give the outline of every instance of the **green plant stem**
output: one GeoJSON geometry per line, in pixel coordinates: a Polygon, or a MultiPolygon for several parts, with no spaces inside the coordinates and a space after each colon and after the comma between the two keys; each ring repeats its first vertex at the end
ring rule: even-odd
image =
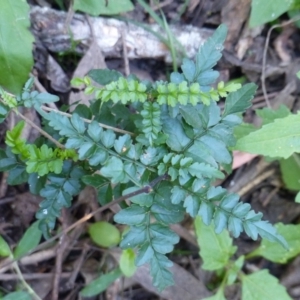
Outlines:
{"type": "Polygon", "coordinates": [[[56,140],[50,135],[45,131],[42,129],[29,119],[23,115],[15,109],[14,108],[14,113],[19,116],[28,124],[37,130],[44,136],[55,144],[58,148],[65,149],[65,146],[56,140]]]}
{"type": "MultiPolygon", "coordinates": [[[[113,130],[113,131],[121,133],[128,134],[132,136],[134,136],[134,133],[124,130],[117,128],[101,123],[98,122],[99,125],[104,128],[113,130]]],[[[71,114],[60,111],[46,106],[41,106],[41,108],[45,111],[51,111],[67,117],[70,118],[73,116],[71,114]]],[[[90,123],[94,120],[91,120],[84,118],[81,117],[82,120],[87,123],[90,123]]]]}
{"type": "Polygon", "coordinates": [[[15,260],[13,263],[13,267],[17,274],[23,286],[25,287],[28,292],[34,299],[38,300],[42,300],[30,286],[31,285],[28,285],[24,278],[22,273],[19,267],[17,262],[15,260]]]}
{"type": "MultiPolygon", "coordinates": [[[[33,253],[43,249],[60,237],[63,235],[68,233],[73,229],[79,225],[87,221],[93,217],[95,215],[107,209],[116,204],[118,204],[123,201],[143,193],[150,193],[152,192],[154,187],[159,183],[164,180],[167,180],[171,177],[167,174],[162,174],[164,175],[159,176],[152,181],[148,184],[141,188],[133,192],[120,197],[90,213],[85,216],[77,221],[67,228],[46,241],[39,245],[28,253],[26,255],[29,255],[33,253]]],[[[23,257],[24,255],[19,257],[18,258],[18,259],[10,261],[6,263],[2,266],[0,267],[4,268],[12,263],[15,263],[23,257]]]]}

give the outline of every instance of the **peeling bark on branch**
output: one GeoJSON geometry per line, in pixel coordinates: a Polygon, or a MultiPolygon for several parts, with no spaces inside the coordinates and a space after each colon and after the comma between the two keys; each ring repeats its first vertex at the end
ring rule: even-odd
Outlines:
{"type": "MultiPolygon", "coordinates": [[[[57,52],[73,50],[78,53],[85,53],[91,43],[92,37],[91,30],[94,34],[94,36],[105,57],[122,57],[122,33],[123,31],[129,59],[151,58],[156,59],[162,59],[167,62],[171,62],[171,55],[166,45],[165,45],[151,33],[142,28],[132,24],[110,18],[89,18],[90,22],[88,22],[86,16],[76,13],[70,23],[70,32],[65,24],[68,15],[64,12],[55,10],[46,7],[42,8],[37,6],[33,6],[30,13],[32,26],[32,31],[38,42],[41,42],[44,47],[53,52],[57,52]],[[91,23],[92,31],[89,25],[91,23]]],[[[174,35],[182,45],[185,50],[188,57],[194,57],[198,49],[214,31],[207,29],[201,29],[191,26],[169,26],[174,35]]],[[[164,35],[161,29],[156,23],[148,26],[154,31],[164,35]]]]}

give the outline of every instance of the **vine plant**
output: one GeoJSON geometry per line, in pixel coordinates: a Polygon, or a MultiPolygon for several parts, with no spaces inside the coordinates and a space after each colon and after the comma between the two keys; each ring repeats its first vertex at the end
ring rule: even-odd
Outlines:
{"type": "Polygon", "coordinates": [[[72,115],[48,108],[43,104],[57,101],[58,97],[48,94],[31,91],[32,79],[28,81],[21,95],[14,96],[1,89],[0,117],[3,122],[11,110],[31,124],[18,110],[19,106],[34,107],[41,116],[44,124],[39,130],[43,134],[32,144],[22,139],[23,120],[6,134],[7,149],[0,152],[0,171],[9,171],[8,184],[29,183],[30,191],[43,197],[36,218],[40,220],[40,228],[46,238],[50,237],[62,208],[70,206],[73,198],[88,184],[97,188],[100,203],[104,205],[115,199],[128,199],[130,204],[122,203],[122,210],[114,216],[114,221],[129,226],[119,247],[137,249],[136,266],[149,263],[154,285],[161,290],[174,283],[169,268],[172,264],[166,255],[172,251],[179,238],[168,226],[180,222],[186,212],[193,218],[199,215],[206,225],[213,223],[217,234],[227,228],[235,238],[244,230],[255,241],[259,236],[286,245],[284,240],[270,223],[262,220],[262,214],[254,212],[248,203],[239,202],[239,195],[229,193],[222,187],[213,185],[215,180],[224,178],[224,172],[229,172],[232,158],[229,148],[235,145],[233,128],[242,122],[238,115],[250,107],[257,86],[251,83],[244,85],[219,83],[216,88],[211,88],[220,73],[212,69],[220,58],[227,30],[222,24],[197,53],[195,62],[189,59],[184,59],[180,72],[171,73],[170,82],[158,82],[152,83],[139,80],[133,76],[126,78],[116,71],[104,70],[92,70],[86,78],[74,80],[73,84],[86,84],[86,93],[96,93],[90,107],[79,104],[72,115]],[[215,102],[226,97],[223,113],[215,102]],[[95,85],[91,79],[100,85],[95,85]]]}

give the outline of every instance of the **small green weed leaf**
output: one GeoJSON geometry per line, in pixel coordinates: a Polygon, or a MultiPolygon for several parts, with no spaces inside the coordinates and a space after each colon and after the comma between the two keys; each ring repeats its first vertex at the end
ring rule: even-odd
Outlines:
{"type": "Polygon", "coordinates": [[[241,123],[241,124],[235,127],[234,130],[234,135],[237,141],[243,137],[248,135],[252,132],[257,130],[257,126],[256,128],[253,124],[245,123],[241,123]]]}
{"type": "Polygon", "coordinates": [[[121,255],[119,265],[122,272],[126,277],[130,277],[133,276],[136,271],[135,260],[135,252],[130,248],[128,249],[123,250],[121,255]]]}
{"type": "Polygon", "coordinates": [[[244,264],[245,258],[244,260],[244,256],[241,256],[231,264],[228,269],[227,274],[227,285],[229,285],[233,284],[236,280],[238,275],[244,264]]]}
{"type": "Polygon", "coordinates": [[[294,1],[292,0],[288,0],[284,1],[280,0],[265,1],[261,0],[252,0],[251,9],[250,21],[249,22],[250,27],[255,27],[271,21],[275,20],[281,15],[289,10],[292,5],[294,1]]]}
{"type": "Polygon", "coordinates": [[[289,300],[293,300],[288,294],[284,286],[280,285],[277,278],[273,276],[266,270],[261,270],[250,275],[246,275],[242,276],[242,300],[261,300],[272,299],[289,300]]]}
{"type": "Polygon", "coordinates": [[[289,158],[285,159],[280,159],[279,161],[283,182],[284,180],[285,187],[291,190],[299,191],[300,189],[300,157],[298,154],[294,153],[289,158]]]}
{"type": "Polygon", "coordinates": [[[116,15],[120,13],[126,12],[134,9],[134,7],[131,1],[129,0],[121,0],[107,1],[107,3],[103,0],[75,0],[73,9],[76,11],[78,10],[85,13],[89,14],[93,16],[104,15],[116,15]]]}
{"type": "Polygon", "coordinates": [[[31,69],[33,65],[33,61],[32,48],[34,40],[33,36],[30,31],[29,6],[26,1],[22,1],[6,0],[1,3],[0,20],[0,26],[1,30],[0,39],[0,62],[1,68],[0,81],[0,85],[9,91],[15,94],[19,94],[22,90],[23,86],[27,80],[31,69]]]}
{"type": "Polygon", "coordinates": [[[242,88],[236,91],[229,94],[226,99],[224,111],[222,116],[223,118],[231,114],[242,113],[251,106],[251,101],[253,98],[257,88],[256,84],[250,83],[249,84],[245,84],[242,88]]]}
{"type": "Polygon", "coordinates": [[[257,109],[256,112],[257,116],[259,116],[262,120],[262,125],[265,125],[272,122],[276,119],[280,119],[281,118],[286,117],[291,114],[290,109],[286,106],[281,104],[279,108],[277,110],[266,107],[262,109],[257,109]]]}
{"type": "Polygon", "coordinates": [[[295,115],[290,115],[281,119],[277,119],[273,122],[263,126],[262,128],[240,139],[236,144],[235,149],[238,150],[255,154],[260,154],[266,156],[287,158],[295,152],[300,152],[300,114],[295,115]]]}
{"type": "Polygon", "coordinates": [[[0,234],[0,256],[2,257],[6,257],[10,255],[11,253],[10,247],[9,246],[2,236],[0,234]]]}
{"type": "Polygon", "coordinates": [[[114,70],[104,69],[93,69],[89,71],[87,75],[91,77],[95,82],[101,85],[106,85],[114,81],[117,81],[120,77],[124,76],[119,72],[114,70]]]}
{"type": "Polygon", "coordinates": [[[41,239],[42,235],[42,233],[39,228],[39,221],[36,221],[28,228],[19,242],[13,253],[14,254],[14,258],[17,259],[28,253],[38,245],[41,239]]]}
{"type": "Polygon", "coordinates": [[[279,234],[283,236],[287,242],[289,247],[288,249],[283,248],[283,246],[278,243],[273,243],[267,240],[263,239],[260,246],[248,255],[253,256],[262,256],[267,259],[273,262],[280,263],[286,263],[290,259],[296,256],[300,253],[300,225],[285,225],[280,223],[275,226],[277,229],[279,234]]]}
{"type": "Polygon", "coordinates": [[[296,196],[295,201],[296,203],[300,203],[300,192],[298,192],[296,196]]]}
{"type": "Polygon", "coordinates": [[[200,247],[200,255],[204,262],[202,268],[206,270],[217,270],[225,267],[228,263],[231,256],[235,253],[237,248],[232,245],[232,240],[229,235],[229,233],[225,230],[220,234],[216,234],[214,229],[214,225],[212,224],[208,226],[204,224],[200,217],[195,218],[195,226],[197,238],[198,243],[200,247]]]}
{"type": "Polygon", "coordinates": [[[102,275],[101,275],[90,283],[83,289],[81,290],[80,295],[83,297],[90,297],[95,296],[106,290],[113,282],[122,276],[122,271],[118,268],[106,274],[102,275]]]}
{"type": "Polygon", "coordinates": [[[215,295],[214,295],[210,297],[202,299],[204,300],[226,300],[225,296],[224,295],[224,290],[221,288],[220,288],[215,295]]]}
{"type": "Polygon", "coordinates": [[[32,298],[29,293],[22,291],[15,291],[17,292],[13,292],[8,294],[1,299],[3,300],[32,300],[32,298]]]}
{"type": "Polygon", "coordinates": [[[109,223],[104,221],[100,221],[100,222],[93,223],[93,224],[89,226],[88,231],[89,234],[94,243],[102,247],[104,247],[108,248],[116,246],[120,241],[121,236],[119,230],[113,225],[109,223]]]}

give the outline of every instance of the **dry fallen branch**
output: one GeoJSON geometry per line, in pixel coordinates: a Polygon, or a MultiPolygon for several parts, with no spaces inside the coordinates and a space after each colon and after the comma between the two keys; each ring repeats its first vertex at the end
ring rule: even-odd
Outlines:
{"type": "MultiPolygon", "coordinates": [[[[105,57],[122,57],[123,48],[122,31],[124,34],[124,41],[127,51],[127,55],[129,59],[151,58],[156,59],[163,59],[167,62],[171,62],[171,56],[167,47],[157,38],[153,34],[138,26],[112,18],[90,18],[91,29],[84,15],[79,14],[75,14],[70,23],[69,32],[66,32],[64,26],[67,16],[65,12],[59,11],[44,7],[32,6],[30,15],[31,17],[32,31],[38,41],[42,43],[48,50],[55,52],[67,51],[72,49],[78,53],[85,53],[87,50],[92,40],[92,30],[95,38],[105,57]]],[[[187,26],[169,26],[174,35],[182,45],[185,50],[188,57],[194,57],[199,48],[212,33],[210,29],[200,29],[189,25],[187,26]]],[[[163,34],[163,31],[156,23],[148,26],[154,31],[163,34]]]]}

